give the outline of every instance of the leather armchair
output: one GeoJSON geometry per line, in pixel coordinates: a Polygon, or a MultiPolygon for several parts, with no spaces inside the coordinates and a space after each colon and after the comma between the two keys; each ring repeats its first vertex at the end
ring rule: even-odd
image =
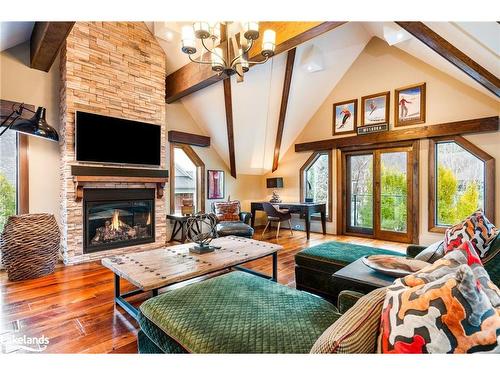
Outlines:
{"type": "MultiPolygon", "coordinates": [[[[217,219],[216,233],[218,237],[222,237],[231,235],[249,238],[253,238],[254,233],[254,229],[250,225],[252,214],[249,212],[240,211],[239,216],[240,221],[221,221],[217,219]]],[[[215,213],[215,202],[212,202],[211,207],[213,213],[215,213]]]]}

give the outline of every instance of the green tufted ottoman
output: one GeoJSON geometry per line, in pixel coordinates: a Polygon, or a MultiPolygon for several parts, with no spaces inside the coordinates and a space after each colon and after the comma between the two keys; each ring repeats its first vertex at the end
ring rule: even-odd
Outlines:
{"type": "Polygon", "coordinates": [[[139,353],[308,353],[316,340],[340,315],[332,304],[314,295],[293,289],[247,273],[237,271],[171,291],[148,300],[141,305],[138,319],[141,330],[138,335],[139,353]]]}
{"type": "Polygon", "coordinates": [[[321,296],[336,304],[338,295],[345,287],[332,284],[331,275],[347,265],[364,256],[384,254],[391,255],[405,256],[406,254],[399,252],[366,246],[334,241],[330,241],[303,250],[295,255],[295,271],[296,285],[297,289],[307,291],[321,296]]]}

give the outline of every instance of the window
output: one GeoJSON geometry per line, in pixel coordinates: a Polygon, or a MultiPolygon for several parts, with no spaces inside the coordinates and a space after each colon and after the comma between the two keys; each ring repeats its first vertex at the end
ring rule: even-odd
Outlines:
{"type": "Polygon", "coordinates": [[[306,162],[302,167],[300,171],[300,183],[301,200],[304,201],[307,197],[316,203],[326,203],[326,212],[327,220],[331,222],[332,200],[331,175],[331,165],[332,151],[322,151],[320,152],[315,152],[306,162]]]}
{"type": "Polygon", "coordinates": [[[2,231],[8,217],[17,213],[17,176],[18,172],[17,161],[17,136],[16,132],[8,130],[0,139],[0,232],[2,231]]]}
{"type": "MultiPolygon", "coordinates": [[[[28,213],[29,186],[28,185],[28,160],[27,156],[28,140],[28,136],[23,134],[8,130],[0,138],[0,233],[1,233],[9,215],[28,213]]],[[[0,100],[0,122],[11,113],[13,107],[16,103],[4,100],[0,100]]],[[[31,109],[33,106],[26,106],[31,109]]]]}
{"type": "Polygon", "coordinates": [[[172,142],[170,157],[171,157],[170,166],[171,175],[170,204],[170,209],[171,213],[180,214],[192,214],[200,211],[204,211],[204,175],[205,167],[202,161],[191,147],[187,145],[173,144],[172,142]]]}
{"type": "Polygon", "coordinates": [[[456,224],[478,209],[482,209],[490,220],[494,221],[494,182],[492,177],[494,169],[494,159],[489,155],[462,137],[458,136],[430,140],[429,167],[429,193],[431,197],[429,207],[429,231],[443,232],[446,227],[456,224]]]}

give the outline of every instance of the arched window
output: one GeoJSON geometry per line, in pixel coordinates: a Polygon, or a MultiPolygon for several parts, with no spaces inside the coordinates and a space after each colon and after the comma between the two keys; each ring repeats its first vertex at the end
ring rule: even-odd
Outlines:
{"type": "Polygon", "coordinates": [[[446,228],[459,222],[478,209],[482,209],[489,220],[494,221],[494,180],[493,176],[495,165],[494,158],[461,136],[431,139],[429,153],[429,231],[436,232],[443,232],[446,228]]]}
{"type": "Polygon", "coordinates": [[[316,203],[326,203],[326,212],[327,220],[331,222],[332,200],[332,187],[331,183],[332,175],[332,154],[331,149],[327,151],[322,151],[314,152],[311,156],[305,163],[300,170],[300,191],[301,201],[305,201],[306,197],[316,203]]]}
{"type": "Polygon", "coordinates": [[[205,201],[204,197],[205,185],[204,179],[205,171],[205,165],[190,145],[171,143],[170,146],[170,212],[177,214],[192,214],[200,211],[204,212],[205,208],[205,201]]]}

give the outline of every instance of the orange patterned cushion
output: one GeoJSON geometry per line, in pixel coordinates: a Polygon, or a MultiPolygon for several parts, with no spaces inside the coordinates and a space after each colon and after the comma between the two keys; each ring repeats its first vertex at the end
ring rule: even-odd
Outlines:
{"type": "Polygon", "coordinates": [[[491,244],[498,234],[498,229],[487,219],[482,211],[478,210],[464,220],[460,223],[446,230],[444,244],[445,253],[460,247],[465,242],[470,241],[481,258],[485,258],[486,257],[491,244]]]}
{"type": "Polygon", "coordinates": [[[467,242],[464,246],[448,253],[442,258],[420,271],[401,279],[397,279],[392,286],[388,287],[383,307],[379,340],[379,350],[383,353],[453,353],[500,352],[500,291],[491,281],[471,243],[467,242]]]}
{"type": "Polygon", "coordinates": [[[226,202],[215,202],[214,204],[215,214],[220,221],[239,221],[240,205],[239,201],[230,201],[226,202]]]}

